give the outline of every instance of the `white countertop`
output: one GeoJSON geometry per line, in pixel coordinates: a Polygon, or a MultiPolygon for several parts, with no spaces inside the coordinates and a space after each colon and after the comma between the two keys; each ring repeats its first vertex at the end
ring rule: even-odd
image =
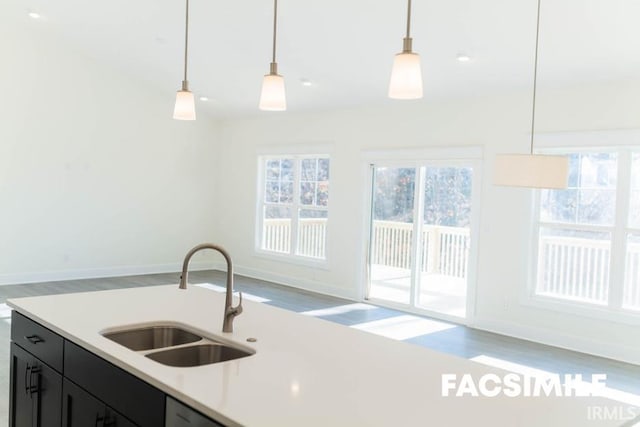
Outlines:
{"type": "Polygon", "coordinates": [[[230,425],[287,427],[292,426],[448,426],[619,426],[625,424],[622,420],[588,421],[588,406],[629,407],[624,404],[596,397],[495,397],[441,397],[441,375],[447,373],[480,375],[491,372],[504,372],[468,360],[382,337],[319,319],[245,300],[243,313],[234,320],[234,333],[222,334],[224,294],[193,286],[185,291],[172,286],[163,286],[14,299],[7,301],[11,307],[218,421],[230,425]],[[256,350],[255,355],[232,361],[198,367],[178,368],[162,365],[101,336],[101,331],[125,326],[164,322],[183,324],[207,337],[226,340],[256,350]],[[258,338],[256,343],[245,342],[250,337],[258,338]]]}

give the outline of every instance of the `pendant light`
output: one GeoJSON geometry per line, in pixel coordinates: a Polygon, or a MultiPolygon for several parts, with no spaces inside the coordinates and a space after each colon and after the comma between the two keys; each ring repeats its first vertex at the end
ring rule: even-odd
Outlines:
{"type": "Polygon", "coordinates": [[[182,82],[182,88],[177,92],[173,118],[179,120],[196,120],[194,95],[189,89],[187,77],[188,49],[189,10],[189,0],[186,0],[186,12],[185,35],[184,66],[184,78],[182,82]]]}
{"type": "Polygon", "coordinates": [[[412,39],[410,35],[411,5],[411,0],[408,0],[407,25],[406,37],[403,40],[403,51],[395,55],[389,87],[388,96],[394,99],[401,99],[405,100],[412,99],[418,99],[423,97],[422,75],[421,71],[420,58],[417,53],[412,52],[412,39]]]}
{"type": "Polygon", "coordinates": [[[547,155],[534,154],[534,143],[537,73],[540,18],[540,0],[537,1],[537,15],[535,49],[532,109],[530,146],[529,154],[503,154],[497,155],[494,166],[494,185],[536,188],[557,189],[567,188],[569,168],[569,160],[567,156],[547,155]]]}
{"type": "Polygon", "coordinates": [[[263,81],[261,95],[259,105],[259,109],[267,111],[286,111],[286,97],[284,81],[283,77],[278,74],[276,58],[276,45],[277,23],[277,0],[274,0],[273,40],[272,57],[272,61],[270,64],[270,73],[264,76],[263,81]]]}

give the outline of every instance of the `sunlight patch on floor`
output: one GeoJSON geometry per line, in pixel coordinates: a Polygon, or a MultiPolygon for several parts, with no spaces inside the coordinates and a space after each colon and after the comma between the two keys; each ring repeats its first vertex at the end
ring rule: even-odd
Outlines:
{"type": "Polygon", "coordinates": [[[410,315],[403,315],[385,319],[379,320],[353,325],[353,328],[399,340],[404,340],[450,329],[457,327],[456,325],[433,320],[426,319],[410,315]]]}
{"type": "MultiPolygon", "coordinates": [[[[554,377],[558,374],[547,371],[499,359],[484,355],[482,355],[469,359],[485,365],[499,368],[507,371],[517,373],[526,376],[541,378],[547,378],[554,377]]],[[[593,394],[614,400],[620,402],[636,406],[640,406],[640,396],[609,387],[594,387],[589,380],[590,375],[582,375],[587,380],[581,381],[576,381],[576,389],[587,392],[593,391],[593,394]]],[[[566,373],[569,374],[579,374],[579,372],[566,373]]]]}
{"type": "Polygon", "coordinates": [[[333,307],[322,309],[312,310],[299,313],[301,314],[319,317],[324,316],[328,316],[342,314],[354,311],[360,311],[373,310],[379,308],[368,304],[358,303],[353,303],[355,304],[350,304],[333,307]]]}
{"type": "MultiPolygon", "coordinates": [[[[226,292],[226,288],[222,286],[209,283],[203,283],[194,285],[200,287],[207,289],[213,290],[217,292],[226,292]]],[[[256,302],[268,302],[271,300],[264,298],[243,292],[242,293],[243,299],[256,302]]],[[[237,292],[233,295],[237,298],[237,292]]]]}

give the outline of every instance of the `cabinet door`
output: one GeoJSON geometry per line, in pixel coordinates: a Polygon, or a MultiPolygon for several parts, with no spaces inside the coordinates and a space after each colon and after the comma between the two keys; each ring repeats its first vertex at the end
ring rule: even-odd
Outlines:
{"type": "Polygon", "coordinates": [[[136,425],[120,414],[81,388],[65,378],[63,388],[63,396],[62,425],[65,427],[136,427],[136,425]]]}
{"type": "Polygon", "coordinates": [[[9,427],[61,427],[61,410],[62,378],[60,374],[34,356],[12,342],[10,351],[11,357],[10,416],[9,427]]]}
{"type": "Polygon", "coordinates": [[[166,406],[166,427],[222,427],[224,426],[208,418],[173,398],[167,397],[166,406]]]}
{"type": "Polygon", "coordinates": [[[65,427],[92,427],[96,426],[103,427],[106,415],[106,405],[88,393],[65,378],[63,382],[62,419],[62,425],[65,427]]]}
{"type": "Polygon", "coordinates": [[[64,373],[65,377],[103,402],[141,427],[153,427],[164,426],[165,394],[159,390],[129,373],[81,347],[65,339],[64,348],[64,373]]]}
{"type": "Polygon", "coordinates": [[[103,427],[136,427],[136,425],[123,416],[113,409],[108,407],[107,410],[107,416],[103,427]]]}

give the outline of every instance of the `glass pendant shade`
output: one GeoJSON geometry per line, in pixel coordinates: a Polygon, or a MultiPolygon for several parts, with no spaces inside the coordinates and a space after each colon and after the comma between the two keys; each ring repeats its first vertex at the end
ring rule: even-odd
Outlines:
{"type": "Polygon", "coordinates": [[[406,100],[411,99],[419,99],[423,97],[422,75],[419,54],[411,52],[404,52],[396,54],[392,70],[388,94],[389,98],[406,100]]]}
{"type": "Polygon", "coordinates": [[[568,156],[528,154],[506,154],[504,155],[497,155],[495,160],[493,181],[495,185],[535,188],[554,189],[562,189],[567,188],[569,168],[568,156]]]}
{"type": "Polygon", "coordinates": [[[286,111],[286,97],[284,81],[283,77],[277,74],[268,74],[264,76],[259,106],[260,110],[271,111],[286,111]]]}
{"type": "Polygon", "coordinates": [[[196,120],[195,103],[194,96],[192,92],[184,90],[181,90],[177,92],[173,118],[179,120],[196,120]]]}

